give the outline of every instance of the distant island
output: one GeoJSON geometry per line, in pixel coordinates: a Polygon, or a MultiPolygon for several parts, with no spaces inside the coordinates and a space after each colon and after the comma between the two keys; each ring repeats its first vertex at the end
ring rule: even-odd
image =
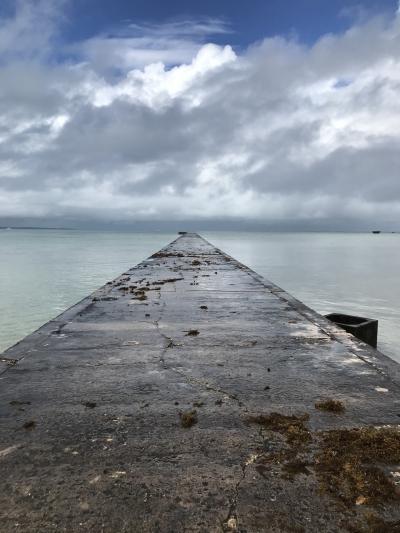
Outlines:
{"type": "Polygon", "coordinates": [[[398,231],[386,231],[376,230],[372,230],[372,232],[370,233],[375,234],[388,233],[393,234],[397,234],[400,232],[398,231]]]}
{"type": "Polygon", "coordinates": [[[75,228],[59,227],[46,227],[26,226],[0,226],[0,230],[72,230],[75,228]]]}

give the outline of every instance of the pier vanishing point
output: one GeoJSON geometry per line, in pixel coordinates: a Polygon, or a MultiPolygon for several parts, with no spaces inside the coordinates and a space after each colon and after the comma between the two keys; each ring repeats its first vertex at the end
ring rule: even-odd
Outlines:
{"type": "Polygon", "coordinates": [[[400,366],[338,327],[244,265],[220,251],[197,234],[187,233],[37,330],[0,356],[0,532],[46,533],[193,532],[341,532],[360,533],[400,531],[399,483],[400,479],[400,366]]]}

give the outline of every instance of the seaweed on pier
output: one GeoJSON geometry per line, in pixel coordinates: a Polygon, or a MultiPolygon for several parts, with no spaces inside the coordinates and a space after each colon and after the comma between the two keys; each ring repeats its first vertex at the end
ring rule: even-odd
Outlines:
{"type": "Polygon", "coordinates": [[[345,408],[342,402],[338,400],[330,399],[329,399],[321,401],[315,403],[315,408],[319,410],[335,413],[341,413],[345,411],[345,408]]]}
{"type": "Polygon", "coordinates": [[[198,423],[197,411],[195,410],[190,410],[192,411],[187,411],[179,413],[180,418],[181,422],[181,426],[185,428],[189,428],[198,423]]]}
{"type": "Polygon", "coordinates": [[[98,405],[94,402],[90,401],[87,401],[82,404],[87,408],[92,409],[96,407],[98,405]]]}
{"type": "Polygon", "coordinates": [[[179,252],[165,252],[161,251],[152,255],[151,258],[159,258],[178,257],[184,257],[184,254],[179,252]]]}
{"type": "Polygon", "coordinates": [[[268,430],[280,433],[285,437],[286,441],[289,445],[294,445],[298,446],[311,442],[311,434],[305,424],[309,418],[309,414],[304,414],[300,416],[286,415],[274,412],[267,415],[263,414],[249,417],[248,421],[251,423],[257,424],[268,430]]]}
{"type": "Polygon", "coordinates": [[[354,525],[351,524],[347,524],[347,529],[352,533],[400,533],[400,521],[388,521],[384,520],[377,516],[373,513],[370,512],[365,514],[365,519],[366,523],[364,524],[359,523],[354,525]]]}
{"type": "MultiPolygon", "coordinates": [[[[390,476],[389,471],[395,469],[400,462],[400,430],[396,427],[372,427],[346,428],[324,431],[312,432],[305,426],[309,418],[307,414],[299,416],[271,413],[249,417],[248,422],[260,425],[265,430],[281,434],[287,444],[273,453],[263,453],[258,456],[255,468],[261,476],[274,464],[281,469],[282,476],[290,479],[297,474],[311,474],[310,468],[315,473],[321,491],[350,508],[363,505],[372,508],[398,500],[399,496],[394,480],[390,476]]],[[[380,531],[374,524],[366,529],[363,524],[361,528],[353,531],[368,533],[380,531]]],[[[342,404],[327,405],[329,412],[333,407],[333,412],[341,412],[342,404]]],[[[383,527],[382,531],[392,531],[383,527]]],[[[400,527],[396,522],[396,528],[400,527]]]]}
{"type": "Polygon", "coordinates": [[[395,485],[385,473],[384,468],[400,463],[400,430],[393,428],[362,427],[362,428],[332,430],[319,433],[320,446],[315,458],[315,466],[318,479],[323,490],[346,504],[364,503],[368,505],[374,505],[392,500],[397,497],[395,485]]]}

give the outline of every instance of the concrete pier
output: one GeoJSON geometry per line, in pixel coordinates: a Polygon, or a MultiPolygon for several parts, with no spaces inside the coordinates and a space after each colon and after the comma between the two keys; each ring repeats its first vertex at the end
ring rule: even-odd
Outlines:
{"type": "Polygon", "coordinates": [[[13,532],[169,532],[365,532],[400,531],[400,510],[398,493],[400,453],[400,377],[398,365],[322,317],[273,284],[194,234],[186,234],[88,297],[4,353],[0,360],[0,532],[13,532]]]}

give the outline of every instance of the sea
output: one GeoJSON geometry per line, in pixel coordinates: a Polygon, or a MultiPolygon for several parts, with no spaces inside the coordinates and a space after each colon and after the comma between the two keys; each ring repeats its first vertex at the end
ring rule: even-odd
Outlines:
{"type": "MultiPolygon", "coordinates": [[[[281,233],[208,231],[200,234],[212,243],[290,293],[310,307],[323,314],[338,312],[379,319],[378,349],[400,363],[400,234],[344,233],[281,233]]],[[[177,237],[174,233],[148,233],[66,230],[2,229],[0,233],[0,353],[4,350],[102,285],[141,261],[177,237]]]]}

